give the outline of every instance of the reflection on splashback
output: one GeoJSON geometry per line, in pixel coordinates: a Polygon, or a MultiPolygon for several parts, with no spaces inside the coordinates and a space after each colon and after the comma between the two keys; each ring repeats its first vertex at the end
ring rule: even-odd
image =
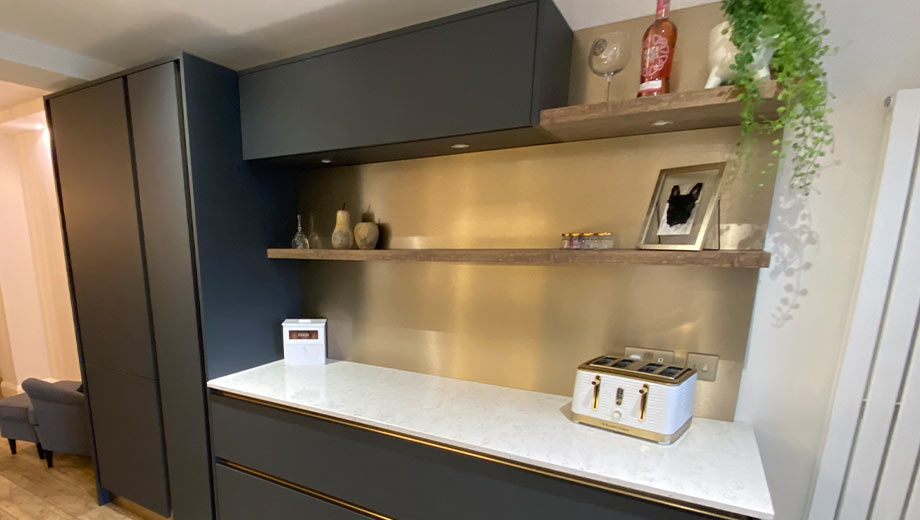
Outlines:
{"type": "MultiPolygon", "coordinates": [[[[696,414],[730,420],[734,412],[758,274],[757,270],[690,267],[636,266],[500,266],[428,263],[303,262],[304,317],[328,317],[331,357],[488,383],[561,394],[570,394],[577,364],[602,353],[615,353],[628,344],[675,350],[681,359],[688,352],[716,353],[721,359],[717,382],[699,382],[696,414]]],[[[612,231],[621,247],[634,248],[660,169],[729,160],[738,138],[738,128],[718,129],[551,145],[311,171],[300,176],[300,210],[327,244],[337,210],[345,203],[357,215],[367,211],[384,224],[387,245],[392,248],[520,248],[559,247],[562,231],[612,231]]],[[[772,178],[750,177],[727,170],[721,207],[722,248],[762,248],[773,188],[772,178]]]]}

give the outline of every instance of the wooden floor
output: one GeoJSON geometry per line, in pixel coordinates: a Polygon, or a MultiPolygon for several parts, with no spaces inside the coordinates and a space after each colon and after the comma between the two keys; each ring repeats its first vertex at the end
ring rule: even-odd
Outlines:
{"type": "Polygon", "coordinates": [[[149,516],[137,514],[115,504],[109,504],[103,507],[97,505],[91,458],[54,453],[54,468],[47,468],[45,462],[39,459],[34,443],[17,442],[17,455],[11,455],[5,438],[0,446],[0,520],[117,520],[122,519],[145,520],[149,516]]]}

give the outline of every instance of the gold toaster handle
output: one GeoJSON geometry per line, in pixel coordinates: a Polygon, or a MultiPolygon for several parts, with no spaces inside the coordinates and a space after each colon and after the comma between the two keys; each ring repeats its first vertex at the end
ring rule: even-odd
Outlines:
{"type": "Polygon", "coordinates": [[[593,390],[593,394],[592,409],[597,410],[599,394],[601,382],[600,376],[595,376],[592,382],[593,390]]]}
{"type": "Polygon", "coordinates": [[[639,391],[640,397],[640,401],[639,420],[642,421],[645,419],[646,413],[647,404],[649,388],[649,384],[644,384],[639,391]]]}

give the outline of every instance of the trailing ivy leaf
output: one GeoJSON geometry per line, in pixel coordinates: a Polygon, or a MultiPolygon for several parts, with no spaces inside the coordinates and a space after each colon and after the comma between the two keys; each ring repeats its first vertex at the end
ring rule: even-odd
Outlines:
{"type": "Polygon", "coordinates": [[[731,26],[731,40],[739,50],[732,68],[736,74],[734,82],[740,90],[738,98],[742,105],[741,140],[739,144],[739,156],[743,164],[748,164],[753,152],[753,143],[759,134],[783,130],[785,135],[784,140],[775,140],[773,155],[781,159],[785,157],[787,148],[791,151],[790,163],[792,167],[791,186],[807,194],[818,168],[819,159],[826,156],[827,150],[833,143],[832,129],[826,118],[832,111],[827,106],[829,96],[823,59],[832,49],[823,40],[830,33],[825,27],[824,12],[819,3],[812,5],[803,0],[722,0],[721,7],[731,26]],[[771,62],[771,69],[781,89],[777,97],[781,104],[774,119],[758,115],[757,109],[764,100],[754,79],[753,56],[765,41],[777,50],[771,62]]]}

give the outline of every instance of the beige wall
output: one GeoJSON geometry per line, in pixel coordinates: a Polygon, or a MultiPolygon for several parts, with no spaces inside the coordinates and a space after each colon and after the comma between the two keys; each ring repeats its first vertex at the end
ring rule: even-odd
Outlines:
{"type": "Polygon", "coordinates": [[[804,204],[790,196],[783,180],[778,181],[768,247],[775,253],[800,242],[804,235],[791,231],[785,223],[790,216],[806,215],[818,244],[790,248],[785,256],[794,261],[800,251],[813,267],[805,271],[793,262],[791,277],[775,270],[760,278],[737,418],[754,423],[779,519],[798,519],[808,510],[845,337],[878,180],[885,97],[899,89],[920,87],[920,44],[915,25],[920,13],[920,4],[906,0],[894,0],[882,3],[823,0],[831,33],[829,40],[840,49],[826,60],[830,86],[835,96],[832,118],[837,141],[833,154],[827,159],[815,191],[804,204]],[[800,299],[790,321],[777,328],[772,315],[785,296],[788,283],[808,291],[808,295],[800,299]]]}
{"type": "Polygon", "coordinates": [[[0,396],[4,396],[15,393],[15,382],[16,380],[15,371],[10,344],[9,334],[6,322],[6,317],[2,297],[2,286],[0,286],[0,396]],[[6,382],[9,384],[2,384],[6,382]]]}
{"type": "Polygon", "coordinates": [[[0,243],[0,293],[0,376],[4,381],[3,389],[8,392],[24,379],[30,377],[79,380],[80,376],[55,188],[53,179],[47,130],[17,130],[24,125],[6,124],[0,129],[9,133],[0,135],[0,243]]]}
{"type": "Polygon", "coordinates": [[[74,326],[61,230],[59,211],[50,153],[48,130],[20,132],[14,136],[19,158],[22,187],[36,277],[40,300],[51,377],[61,380],[79,380],[80,376],[74,326]]]}
{"type": "Polygon", "coordinates": [[[8,136],[0,136],[0,223],[0,242],[3,246],[0,250],[0,287],[4,292],[3,298],[9,347],[13,359],[17,384],[26,377],[47,378],[51,376],[48,360],[40,300],[23,195],[17,150],[13,138],[8,136]]]}

